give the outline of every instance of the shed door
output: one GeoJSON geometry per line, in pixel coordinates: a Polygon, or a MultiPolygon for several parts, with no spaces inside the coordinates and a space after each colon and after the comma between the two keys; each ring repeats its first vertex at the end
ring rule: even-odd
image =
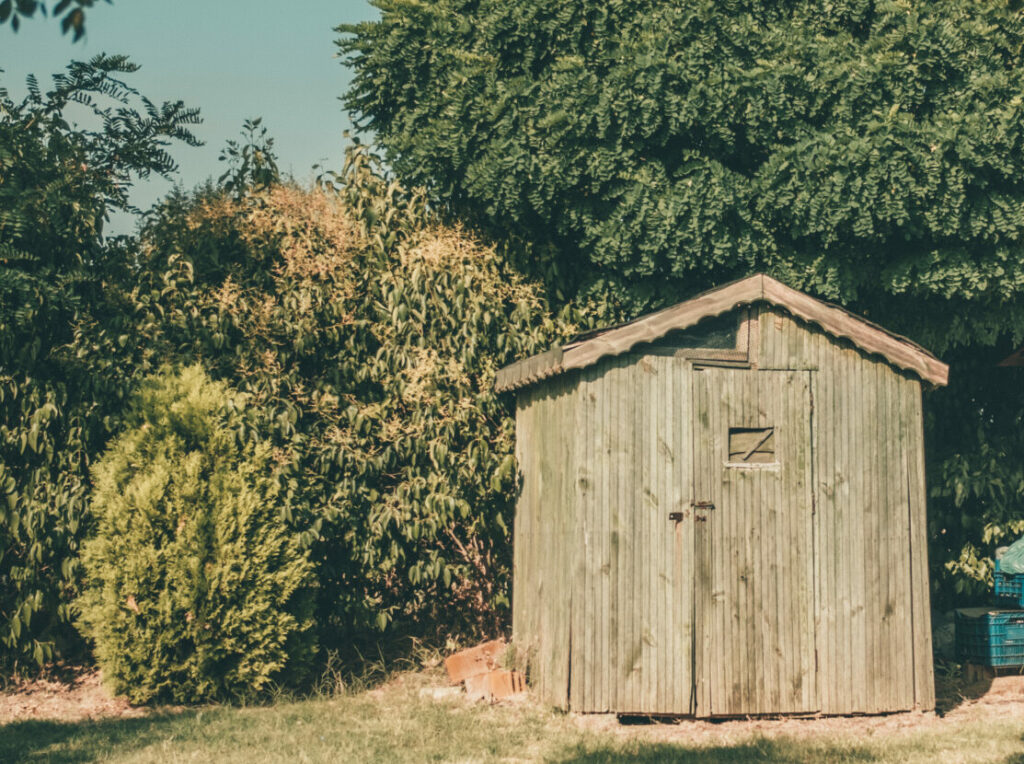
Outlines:
{"type": "Polygon", "coordinates": [[[812,712],[818,710],[814,618],[810,372],[707,368],[694,370],[694,439],[695,627],[694,644],[696,712],[698,716],[812,712]]]}

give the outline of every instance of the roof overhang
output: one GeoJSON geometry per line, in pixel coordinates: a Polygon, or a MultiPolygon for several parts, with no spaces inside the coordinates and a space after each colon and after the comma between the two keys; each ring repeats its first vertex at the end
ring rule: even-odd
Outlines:
{"type": "Polygon", "coordinates": [[[916,343],[886,330],[837,306],[822,301],[793,289],[766,275],[758,274],[704,293],[692,299],[647,315],[625,324],[514,363],[499,370],[495,380],[495,389],[500,392],[526,387],[559,374],[593,365],[603,358],[625,354],[638,345],[656,341],[672,331],[686,329],[703,319],[719,315],[741,306],[763,301],[782,308],[798,318],[818,326],[830,335],[848,340],[863,351],[881,356],[892,365],[915,374],[925,381],[940,387],[948,383],[948,366],[916,343]]]}
{"type": "Polygon", "coordinates": [[[1024,367],[1024,345],[1016,350],[998,364],[1001,367],[1024,367]]]}

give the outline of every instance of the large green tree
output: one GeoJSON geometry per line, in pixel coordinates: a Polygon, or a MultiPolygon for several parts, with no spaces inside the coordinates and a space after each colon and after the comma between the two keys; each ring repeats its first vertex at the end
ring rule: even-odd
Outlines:
{"type": "Polygon", "coordinates": [[[379,20],[341,28],[340,49],[356,74],[344,101],[362,128],[374,133],[400,177],[429,187],[439,207],[507,240],[521,267],[544,277],[555,295],[612,294],[630,316],[757,269],[859,311],[913,337],[954,361],[955,388],[930,400],[932,472],[936,493],[935,560],[954,564],[965,581],[983,582],[988,569],[981,557],[1014,532],[1005,520],[1024,515],[1024,488],[1015,473],[1021,437],[1013,426],[1024,407],[1021,379],[995,378],[990,367],[1024,335],[1024,27],[1019,3],[897,0],[693,0],[553,0],[541,3],[512,0],[378,0],[379,20]]]}
{"type": "MultiPolygon", "coordinates": [[[[129,242],[104,237],[103,228],[111,212],[132,210],[127,192],[138,177],[172,173],[176,166],[166,150],[172,142],[198,143],[189,131],[199,114],[178,102],[156,105],[137,93],[124,78],[137,68],[123,57],[100,55],[88,62],[73,62],[45,92],[30,78],[27,97],[17,102],[0,86],[0,666],[33,660],[41,663],[78,641],[70,627],[69,599],[78,583],[77,548],[88,523],[88,465],[113,430],[135,368],[142,368],[146,345],[137,338],[146,332],[151,293],[141,288],[129,242]],[[117,285],[127,283],[138,290],[133,296],[117,285]]],[[[160,283],[150,291],[158,296],[160,283]]]]}

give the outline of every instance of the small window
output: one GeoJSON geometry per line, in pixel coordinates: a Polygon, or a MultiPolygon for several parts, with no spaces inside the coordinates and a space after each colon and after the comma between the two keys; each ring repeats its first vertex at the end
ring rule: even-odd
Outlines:
{"type": "Polygon", "coordinates": [[[729,452],[728,463],[733,464],[767,464],[776,463],[774,427],[766,428],[730,428],[728,440],[729,446],[729,452]]]}
{"type": "Polygon", "coordinates": [[[702,349],[729,350],[736,349],[739,324],[739,319],[735,313],[728,313],[722,316],[705,319],[695,325],[683,330],[672,330],[654,342],[637,346],[632,352],[641,354],[660,355],[674,355],[677,351],[691,349],[702,349]]]}

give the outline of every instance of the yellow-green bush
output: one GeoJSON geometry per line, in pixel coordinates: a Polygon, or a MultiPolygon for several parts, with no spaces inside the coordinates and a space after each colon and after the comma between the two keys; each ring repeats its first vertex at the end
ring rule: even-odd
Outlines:
{"type": "Polygon", "coordinates": [[[94,642],[96,658],[112,688],[137,703],[158,700],[182,703],[257,696],[276,682],[300,680],[312,657],[312,566],[296,535],[285,526],[290,503],[277,478],[278,467],[269,445],[239,438],[247,399],[224,384],[212,382],[198,365],[176,372],[165,372],[144,383],[132,402],[125,429],[95,466],[92,504],[98,530],[83,548],[86,587],[78,602],[82,630],[94,642]]]}

